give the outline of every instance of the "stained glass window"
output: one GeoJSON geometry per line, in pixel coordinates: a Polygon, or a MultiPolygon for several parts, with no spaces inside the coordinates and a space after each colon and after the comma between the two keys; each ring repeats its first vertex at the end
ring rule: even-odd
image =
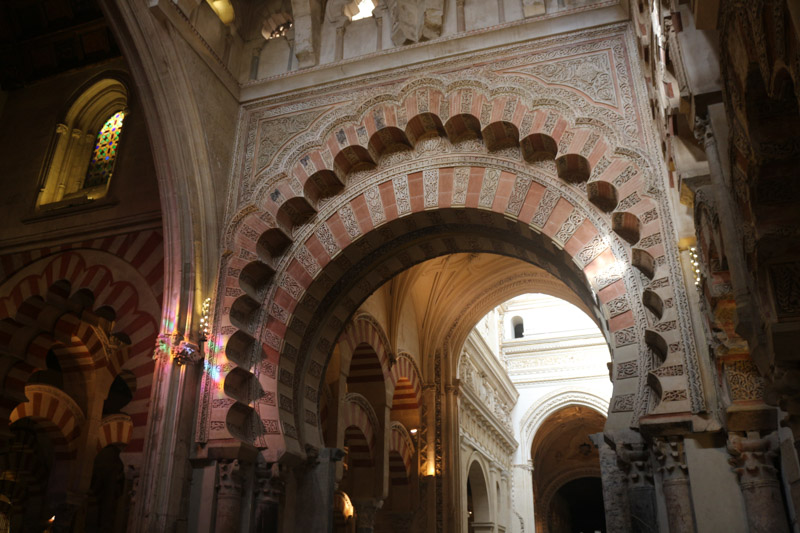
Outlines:
{"type": "Polygon", "coordinates": [[[83,185],[84,189],[106,184],[109,180],[113,171],[115,161],[117,154],[122,126],[125,115],[125,111],[120,111],[111,116],[105,123],[98,134],[96,139],[96,143],[83,185]]]}

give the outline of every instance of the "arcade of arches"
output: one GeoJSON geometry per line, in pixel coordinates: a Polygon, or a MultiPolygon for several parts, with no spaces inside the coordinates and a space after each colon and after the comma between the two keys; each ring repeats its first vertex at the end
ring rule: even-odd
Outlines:
{"type": "Polygon", "coordinates": [[[0,531],[318,532],[800,532],[800,357],[800,225],[800,6],[792,0],[158,0],[13,0],[0,4],[0,210],[0,531]]]}

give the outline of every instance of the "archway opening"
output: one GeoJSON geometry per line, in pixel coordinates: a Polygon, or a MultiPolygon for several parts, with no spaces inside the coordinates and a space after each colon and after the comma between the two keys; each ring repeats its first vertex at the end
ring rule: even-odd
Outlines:
{"type": "MultiPolygon", "coordinates": [[[[604,347],[624,348],[628,358],[637,357],[636,345],[642,332],[635,325],[641,302],[636,292],[643,280],[632,271],[624,241],[612,235],[606,221],[591,219],[607,233],[591,231],[574,241],[575,227],[563,222],[558,241],[536,227],[495,212],[473,208],[443,208],[386,220],[373,230],[365,230],[353,243],[321,259],[304,254],[285,268],[277,264],[275,295],[286,307],[287,314],[260,309],[247,319],[230,323],[239,331],[232,337],[254,338],[252,345],[265,359],[278,361],[276,389],[280,400],[275,409],[235,404],[238,412],[250,411],[256,446],[269,448],[274,441],[276,452],[304,462],[309,451],[322,447],[323,424],[326,443],[343,434],[340,423],[335,433],[330,416],[338,393],[330,386],[331,366],[338,360],[343,373],[370,368],[376,379],[382,369],[387,411],[382,411],[378,394],[369,394],[376,413],[375,498],[386,500],[389,489],[387,415],[391,415],[397,386],[404,387],[403,375],[393,376],[403,351],[412,351],[426,388],[420,412],[419,432],[413,442],[418,477],[428,484],[450,475],[433,446],[458,439],[458,428],[468,426],[458,419],[461,407],[452,403],[443,408],[444,396],[465,390],[470,380],[462,378],[458,364],[463,345],[482,315],[511,298],[530,292],[543,292],[568,301],[584,313],[604,347]],[[367,339],[353,337],[345,350],[342,337],[365,314],[384,331],[367,339]],[[281,437],[270,437],[265,417],[280,416],[281,437]],[[621,309],[605,307],[610,297],[619,299],[621,309]],[[410,292],[417,294],[406,301],[401,296],[410,292]],[[319,408],[326,405],[325,419],[319,408]]],[[[510,414],[517,396],[506,374],[505,381],[490,392],[479,378],[471,380],[475,413],[493,418],[497,423],[502,459],[490,475],[489,491],[495,504],[509,491],[511,457],[517,444],[510,414]]],[[[631,409],[617,409],[615,423],[629,425],[631,409]]],[[[362,385],[360,376],[342,375],[349,391],[362,385]]],[[[365,504],[360,498],[355,504],[357,516],[367,516],[357,509],[365,504]]],[[[510,525],[510,512],[501,518],[504,526],[510,525]]],[[[503,358],[494,355],[495,364],[505,365],[503,358]]],[[[334,222],[341,222],[343,214],[337,214],[334,222]]]]}
{"type": "MultiPolygon", "coordinates": [[[[579,265],[567,251],[554,246],[550,238],[521,223],[509,220],[496,213],[470,209],[442,209],[434,212],[424,212],[386,223],[378,230],[364,235],[357,246],[348,247],[347,251],[334,257],[317,275],[303,294],[286,326],[274,322],[274,327],[283,332],[282,352],[290,354],[292,362],[287,379],[297,373],[303,375],[303,386],[293,389],[279,381],[278,387],[285,395],[296,396],[294,413],[281,409],[288,451],[304,454],[302,442],[315,446],[321,446],[319,427],[312,418],[305,416],[306,411],[317,412],[318,404],[306,390],[319,391],[322,371],[327,366],[331,351],[336,344],[343,326],[365,300],[382,285],[417,264],[434,258],[466,252],[473,255],[482,253],[513,257],[552,274],[554,286],[561,296],[583,308],[605,330],[607,322],[594,293],[594,288],[579,265]]],[[[456,319],[463,309],[453,305],[446,315],[454,329],[431,332],[431,347],[465,337],[478,318],[493,306],[522,292],[518,287],[495,298],[487,305],[471,310],[469,318],[456,319]]],[[[591,263],[591,271],[615,272],[599,281],[605,289],[611,284],[624,294],[627,290],[623,266],[615,261],[608,245],[604,245],[605,255],[599,256],[597,246],[582,260],[591,263]]],[[[506,272],[496,267],[486,281],[501,282],[506,272]]],[[[265,328],[268,335],[273,326],[273,320],[268,319],[265,328]]],[[[268,356],[272,348],[267,342],[264,346],[268,356]]],[[[290,359],[281,357],[281,365],[290,359]]]]}
{"type": "Polygon", "coordinates": [[[486,479],[484,475],[483,469],[477,461],[473,461],[468,472],[467,484],[468,504],[467,508],[468,512],[468,529],[469,533],[492,530],[486,528],[491,527],[492,521],[489,500],[489,492],[486,479]]]}
{"type": "Polygon", "coordinates": [[[531,450],[533,474],[534,510],[541,509],[536,515],[537,531],[548,533],[566,533],[584,531],[589,523],[592,528],[588,531],[605,531],[602,491],[599,487],[600,468],[598,451],[588,437],[602,431],[606,418],[594,409],[580,405],[568,405],[551,414],[540,426],[534,439],[531,450]]]}
{"type": "Polygon", "coordinates": [[[606,528],[602,494],[602,486],[600,477],[583,477],[568,482],[559,488],[554,496],[548,515],[548,522],[547,531],[551,533],[566,533],[605,532],[606,528]]]}

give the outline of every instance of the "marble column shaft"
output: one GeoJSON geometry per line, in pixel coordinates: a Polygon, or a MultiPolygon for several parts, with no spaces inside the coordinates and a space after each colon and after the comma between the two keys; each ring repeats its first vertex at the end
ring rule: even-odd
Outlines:
{"type": "Polygon", "coordinates": [[[238,533],[240,529],[242,494],[242,483],[243,479],[242,466],[238,459],[231,460],[219,460],[218,465],[218,473],[216,510],[215,533],[238,533]]]}
{"type": "Polygon", "coordinates": [[[598,446],[606,523],[607,533],[625,533],[630,531],[630,507],[628,498],[625,473],[620,469],[615,451],[605,441],[602,432],[591,436],[592,441],[598,446]]]}
{"type": "Polygon", "coordinates": [[[661,475],[669,528],[669,533],[692,533],[696,532],[693,507],[690,489],[690,482],[683,449],[682,439],[674,438],[670,439],[657,439],[654,445],[655,456],[659,463],[659,471],[661,475]]]}
{"type": "Polygon", "coordinates": [[[627,442],[618,444],[616,450],[618,459],[627,476],[627,488],[630,512],[631,528],[632,533],[658,533],[658,528],[655,501],[655,487],[654,489],[650,453],[648,447],[644,441],[631,443],[627,442]]]}
{"type": "Polygon", "coordinates": [[[778,454],[777,434],[773,433],[766,437],[762,438],[755,434],[748,437],[733,435],[729,437],[728,450],[731,455],[730,462],[738,476],[741,490],[745,500],[749,528],[751,533],[789,533],[788,523],[776,469],[773,463],[778,454]]]}

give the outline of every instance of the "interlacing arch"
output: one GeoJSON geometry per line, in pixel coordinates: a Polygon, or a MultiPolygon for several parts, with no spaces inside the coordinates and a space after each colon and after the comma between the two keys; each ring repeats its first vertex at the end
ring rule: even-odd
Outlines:
{"type": "Polygon", "coordinates": [[[135,421],[132,436],[128,438],[128,452],[142,451],[153,369],[152,352],[161,308],[149,284],[129,263],[108,253],[95,250],[66,251],[37,260],[9,278],[0,287],[0,293],[7,295],[0,299],[0,342],[7,350],[8,363],[0,377],[3,387],[0,402],[0,423],[10,420],[11,412],[18,403],[26,401],[25,386],[32,374],[47,367],[45,360],[50,351],[55,356],[63,373],[65,390],[79,403],[85,402],[86,389],[81,385],[84,374],[89,371],[101,371],[109,383],[118,375],[125,374],[128,380],[135,379],[135,386],[131,387],[133,398],[125,409],[135,421]]]}
{"type": "Polygon", "coordinates": [[[290,170],[278,181],[271,180],[259,207],[248,207],[233,219],[220,306],[231,311],[221,319],[221,331],[230,337],[226,346],[227,358],[249,372],[263,359],[279,363],[275,379],[260,382],[265,389],[277,390],[282,402],[258,412],[241,400],[231,409],[252,414],[256,434],[236,436],[280,450],[288,448],[302,456],[304,444],[318,445],[317,400],[320,380],[329,355],[350,315],[371,292],[398,272],[434,256],[458,252],[488,252],[519,257],[558,274],[604,322],[616,365],[635,370],[625,375],[636,379],[618,382],[611,411],[632,419],[635,404],[654,412],[697,411],[703,406],[695,366],[684,364],[686,350],[694,354],[690,326],[675,302],[683,293],[680,269],[665,257],[672,236],[664,234],[662,207],[652,195],[653,168],[639,153],[617,145],[605,127],[565,115],[561,105],[532,106],[516,92],[496,90],[488,95],[473,86],[438,89],[435,82],[411,82],[398,102],[388,99],[362,110],[359,122],[339,122],[326,128],[321,143],[284,164],[290,170]],[[641,301],[646,289],[664,301],[662,316],[648,315],[641,301]],[[281,435],[267,433],[267,418],[280,421],[281,435]]]}

